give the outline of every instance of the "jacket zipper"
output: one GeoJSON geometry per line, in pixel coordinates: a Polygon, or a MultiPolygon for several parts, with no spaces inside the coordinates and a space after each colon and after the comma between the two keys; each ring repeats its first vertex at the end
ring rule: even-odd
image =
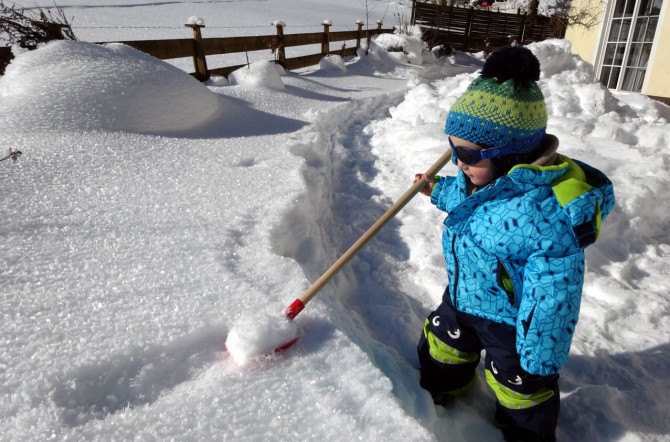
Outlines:
{"type": "Polygon", "coordinates": [[[455,268],[453,290],[453,305],[457,310],[457,296],[459,277],[459,264],[455,249],[456,235],[454,234],[452,241],[452,255],[454,259],[455,268]]]}
{"type": "Polygon", "coordinates": [[[516,288],[512,279],[511,274],[502,260],[498,259],[497,281],[498,284],[503,290],[507,295],[509,304],[513,306],[515,302],[516,296],[516,288]],[[504,272],[509,280],[512,287],[511,292],[507,290],[504,284],[504,278],[502,272],[504,272]]]}

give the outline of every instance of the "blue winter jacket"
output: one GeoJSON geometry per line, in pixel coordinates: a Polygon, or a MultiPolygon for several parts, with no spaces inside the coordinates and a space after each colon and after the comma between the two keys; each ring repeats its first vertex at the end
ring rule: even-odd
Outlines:
{"type": "Polygon", "coordinates": [[[600,224],[615,204],[612,183],[603,173],[583,163],[558,154],[553,166],[517,165],[508,173],[471,195],[467,194],[466,176],[459,170],[458,176],[444,178],[436,183],[431,196],[432,203],[447,213],[442,242],[447,265],[449,288],[443,302],[451,302],[459,310],[475,316],[516,327],[516,349],[521,358],[521,366],[529,373],[544,375],[557,373],[567,359],[572,338],[578,318],[584,275],[584,248],[596,239],[600,224]]]}

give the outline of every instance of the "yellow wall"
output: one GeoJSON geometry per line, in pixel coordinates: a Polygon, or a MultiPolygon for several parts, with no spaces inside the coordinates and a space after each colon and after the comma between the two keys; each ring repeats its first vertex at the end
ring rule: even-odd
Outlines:
{"type": "MultiPolygon", "coordinates": [[[[660,30],[654,40],[654,46],[649,63],[646,81],[641,92],[649,96],[670,97],[670,0],[664,0],[659,23],[660,30]]],[[[569,27],[566,31],[565,39],[572,43],[572,51],[586,61],[595,64],[600,37],[604,26],[602,18],[606,7],[606,2],[604,2],[600,14],[599,23],[590,29],[578,25],[569,27]]],[[[596,2],[592,0],[574,0],[572,7],[576,9],[596,2]]]]}
{"type": "Polygon", "coordinates": [[[572,3],[574,9],[580,9],[591,3],[596,4],[592,12],[598,15],[597,24],[588,29],[582,26],[569,26],[566,31],[565,39],[571,42],[572,46],[572,52],[578,55],[586,61],[595,64],[597,52],[597,47],[599,43],[599,37],[602,32],[603,24],[603,16],[605,9],[605,3],[599,4],[592,0],[574,0],[572,3]],[[599,6],[602,6],[602,10],[598,13],[599,6]]]}
{"type": "Polygon", "coordinates": [[[648,73],[645,86],[642,92],[651,96],[670,97],[670,0],[664,0],[659,22],[660,34],[655,37],[655,42],[650,61],[650,65],[652,68],[648,73]]]}

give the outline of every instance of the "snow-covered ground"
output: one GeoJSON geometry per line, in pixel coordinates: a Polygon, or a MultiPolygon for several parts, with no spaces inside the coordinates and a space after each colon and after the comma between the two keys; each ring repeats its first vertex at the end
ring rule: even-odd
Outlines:
{"type": "MultiPolygon", "coordinates": [[[[300,295],[410,186],[413,174],[430,166],[445,150],[444,120],[448,109],[482,66],[481,56],[458,53],[440,61],[428,53],[387,53],[380,40],[368,56],[345,61],[333,56],[313,68],[287,74],[262,61],[230,77],[200,84],[182,70],[121,45],[99,46],[84,42],[58,42],[17,56],[0,83],[0,159],[13,148],[23,152],[17,161],[0,161],[0,441],[72,440],[388,441],[503,440],[491,422],[494,397],[484,384],[450,408],[435,407],[417,381],[415,346],[425,315],[437,305],[446,282],[440,240],[442,215],[419,195],[295,318],[301,339],[283,354],[241,367],[232,362],[224,346],[230,330],[249,317],[249,334],[266,332],[256,313],[278,313],[300,295]]],[[[670,304],[667,277],[670,272],[670,170],[670,108],[637,95],[613,95],[596,81],[591,66],[570,53],[566,41],[554,40],[530,46],[543,65],[541,84],[549,114],[549,131],[561,139],[560,151],[602,169],[614,182],[618,205],[604,224],[600,240],[589,249],[582,313],[569,361],[561,376],[563,400],[558,435],[561,441],[670,441],[670,304]]],[[[336,2],[301,0],[289,12],[280,0],[157,2],[60,0],[78,25],[161,26],[171,21],[180,27],[192,15],[236,24],[285,19],[288,24],[361,19],[365,8],[359,0],[336,2]]],[[[182,37],[152,29],[152,36],[137,35],[138,29],[80,30],[79,38],[90,41],[182,37]]],[[[456,173],[452,164],[443,173],[456,173]]]]}

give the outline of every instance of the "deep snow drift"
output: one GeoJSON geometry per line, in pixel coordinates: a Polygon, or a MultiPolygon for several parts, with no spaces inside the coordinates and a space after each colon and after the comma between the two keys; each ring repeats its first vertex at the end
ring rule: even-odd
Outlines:
{"type": "Polygon", "coordinates": [[[63,41],[48,45],[38,51],[29,51],[10,64],[4,77],[0,97],[7,97],[4,113],[8,116],[7,127],[23,125],[38,129],[127,131],[147,133],[176,131],[198,128],[219,116],[219,99],[195,79],[184,75],[183,71],[123,44],[95,45],[88,43],[63,41]],[[50,118],[44,118],[44,112],[33,112],[32,109],[46,107],[50,118]],[[58,74],[45,76],[45,72],[58,74]]]}

